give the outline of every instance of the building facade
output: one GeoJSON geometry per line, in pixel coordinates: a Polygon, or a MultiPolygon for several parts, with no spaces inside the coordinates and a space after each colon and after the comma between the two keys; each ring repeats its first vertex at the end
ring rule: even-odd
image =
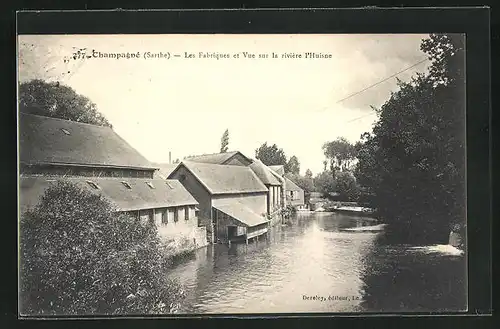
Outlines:
{"type": "Polygon", "coordinates": [[[267,207],[266,212],[271,221],[271,226],[281,221],[281,210],[285,205],[285,197],[283,188],[284,184],[283,178],[257,159],[251,159],[247,157],[239,151],[230,152],[209,154],[188,157],[186,160],[190,162],[213,164],[220,165],[243,166],[247,166],[253,171],[268,190],[267,201],[267,207]]]}
{"type": "Polygon", "coordinates": [[[286,199],[287,205],[289,205],[302,209],[305,205],[305,194],[303,189],[298,186],[291,180],[287,177],[286,176],[284,177],[285,181],[286,199]]]}
{"type": "Polygon", "coordinates": [[[236,165],[224,165],[186,161],[182,161],[167,178],[178,180],[199,203],[199,214],[200,224],[206,226],[211,242],[221,241],[225,243],[238,240],[247,240],[267,232],[268,221],[266,217],[268,206],[268,195],[269,191],[249,167],[236,165]]]}

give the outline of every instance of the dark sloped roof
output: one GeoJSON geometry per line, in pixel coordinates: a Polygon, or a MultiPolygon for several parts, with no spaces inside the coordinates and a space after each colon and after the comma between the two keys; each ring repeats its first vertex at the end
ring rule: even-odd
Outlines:
{"type": "Polygon", "coordinates": [[[272,172],[272,170],[262,163],[260,160],[257,159],[249,166],[264,184],[269,185],[281,185],[281,182],[276,178],[272,172]]]}
{"type": "Polygon", "coordinates": [[[178,163],[174,164],[162,163],[152,163],[153,166],[157,168],[159,168],[158,173],[161,178],[166,179],[175,169],[179,164],[178,163]]]}
{"type": "MultiPolygon", "coordinates": [[[[224,165],[201,163],[187,161],[183,161],[181,165],[185,166],[207,189],[212,194],[240,193],[263,192],[268,192],[267,188],[249,167],[244,166],[224,165]]],[[[171,178],[173,173],[168,177],[171,178]]]]}
{"type": "Polygon", "coordinates": [[[284,166],[282,165],[270,165],[272,166],[267,166],[277,173],[281,175],[284,175],[285,174],[284,170],[284,166]]]}
{"type": "Polygon", "coordinates": [[[241,223],[247,227],[253,227],[258,225],[267,223],[269,221],[265,217],[257,214],[243,204],[236,201],[231,201],[233,202],[215,205],[214,208],[215,208],[230,216],[237,221],[241,223]]]}
{"type": "Polygon", "coordinates": [[[41,164],[46,163],[114,167],[144,168],[153,169],[151,163],[110,128],[60,119],[20,113],[19,118],[19,142],[20,162],[28,164],[41,164]]]}
{"type": "Polygon", "coordinates": [[[86,177],[76,177],[52,178],[40,176],[20,177],[20,210],[23,211],[36,205],[48,187],[60,180],[72,182],[83,188],[87,189],[104,196],[114,203],[120,211],[124,211],[190,205],[197,205],[198,203],[194,198],[183,186],[178,180],[171,180],[132,178],[108,178],[86,177]],[[86,182],[91,181],[98,185],[100,189],[95,189],[86,182]],[[125,186],[122,181],[127,182],[131,188],[125,186]],[[147,182],[151,183],[154,188],[148,187],[147,182]]]}
{"type": "Polygon", "coordinates": [[[207,163],[216,164],[223,164],[235,155],[239,154],[243,157],[248,159],[250,162],[251,160],[238,151],[231,151],[233,152],[218,153],[199,155],[187,157],[186,160],[193,162],[207,163]]]}
{"type": "Polygon", "coordinates": [[[285,175],[285,188],[286,190],[299,191],[303,191],[303,189],[302,189],[298,186],[291,180],[287,177],[285,175]]]}

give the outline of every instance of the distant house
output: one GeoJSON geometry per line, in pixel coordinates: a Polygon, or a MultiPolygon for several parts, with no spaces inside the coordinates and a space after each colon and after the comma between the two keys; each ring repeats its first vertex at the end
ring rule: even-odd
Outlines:
{"type": "Polygon", "coordinates": [[[187,157],[185,160],[192,162],[207,163],[211,164],[228,165],[249,166],[252,162],[252,160],[248,158],[239,151],[234,151],[230,152],[221,153],[207,154],[187,157]]]}
{"type": "Polygon", "coordinates": [[[152,164],[159,169],[154,173],[154,177],[156,178],[165,179],[173,172],[178,165],[178,163],[171,163],[173,164],[167,163],[152,163],[152,164]]]}
{"type": "Polygon", "coordinates": [[[285,171],[283,165],[272,165],[274,166],[269,166],[273,171],[281,176],[284,180],[284,184],[283,188],[284,192],[286,205],[290,205],[299,208],[305,208],[305,191],[301,188],[294,182],[292,180],[285,176],[285,171]]]}
{"type": "Polygon", "coordinates": [[[179,180],[190,193],[199,203],[199,213],[200,223],[206,225],[207,229],[211,234],[213,241],[218,240],[226,242],[251,239],[267,232],[268,221],[266,217],[268,207],[267,203],[269,190],[249,167],[236,165],[225,165],[186,161],[182,161],[167,178],[179,180]]]}
{"type": "Polygon", "coordinates": [[[110,128],[65,120],[20,113],[19,124],[20,212],[36,205],[47,188],[59,180],[73,182],[81,187],[104,196],[116,206],[117,211],[125,213],[135,219],[157,224],[160,236],[164,239],[186,237],[199,246],[206,245],[206,234],[203,228],[199,230],[194,208],[199,204],[179,182],[154,178],[156,168],[146,159],[110,128]]]}
{"type": "Polygon", "coordinates": [[[282,187],[283,183],[271,169],[265,165],[259,160],[254,160],[252,164],[249,167],[257,176],[261,181],[268,189],[268,201],[267,199],[268,206],[267,211],[268,215],[272,216],[278,211],[282,208],[282,187]]]}
{"type": "Polygon", "coordinates": [[[287,177],[285,175],[285,191],[287,204],[289,205],[301,207],[301,206],[305,205],[305,203],[304,190],[298,186],[291,180],[287,177]]]}

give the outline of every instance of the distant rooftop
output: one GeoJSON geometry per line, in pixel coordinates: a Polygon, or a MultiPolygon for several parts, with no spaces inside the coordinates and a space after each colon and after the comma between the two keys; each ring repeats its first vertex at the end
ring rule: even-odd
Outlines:
{"type": "Polygon", "coordinates": [[[269,185],[281,185],[281,182],[274,175],[271,169],[264,164],[259,160],[255,159],[251,165],[249,166],[264,184],[269,185]]]}
{"type": "Polygon", "coordinates": [[[249,159],[239,151],[230,151],[232,152],[219,153],[205,154],[186,157],[185,161],[186,160],[193,162],[207,163],[216,164],[224,164],[234,156],[238,154],[244,158],[251,162],[251,159],[249,159]]]}
{"type": "Polygon", "coordinates": [[[281,175],[284,175],[285,173],[284,169],[284,165],[272,165],[267,167],[271,168],[274,171],[281,175]]]}
{"type": "MultiPolygon", "coordinates": [[[[249,167],[245,166],[223,165],[205,163],[201,163],[188,161],[183,161],[179,166],[185,166],[209,191],[213,194],[236,193],[268,192],[267,188],[249,167]]],[[[173,178],[174,171],[168,178],[173,178]]]]}
{"type": "Polygon", "coordinates": [[[179,163],[174,164],[164,163],[154,163],[153,161],[152,165],[157,168],[159,168],[159,170],[158,172],[159,176],[165,179],[170,175],[179,164],[179,163]]]}
{"type": "Polygon", "coordinates": [[[285,181],[285,189],[289,191],[302,191],[303,189],[301,188],[294,182],[287,177],[286,176],[284,177],[285,181]]]}

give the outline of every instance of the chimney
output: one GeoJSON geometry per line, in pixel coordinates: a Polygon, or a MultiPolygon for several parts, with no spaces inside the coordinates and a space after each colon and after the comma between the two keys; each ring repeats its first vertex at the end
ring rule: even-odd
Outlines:
{"type": "Polygon", "coordinates": [[[169,164],[173,163],[172,162],[171,157],[171,151],[169,151],[169,164]]]}

